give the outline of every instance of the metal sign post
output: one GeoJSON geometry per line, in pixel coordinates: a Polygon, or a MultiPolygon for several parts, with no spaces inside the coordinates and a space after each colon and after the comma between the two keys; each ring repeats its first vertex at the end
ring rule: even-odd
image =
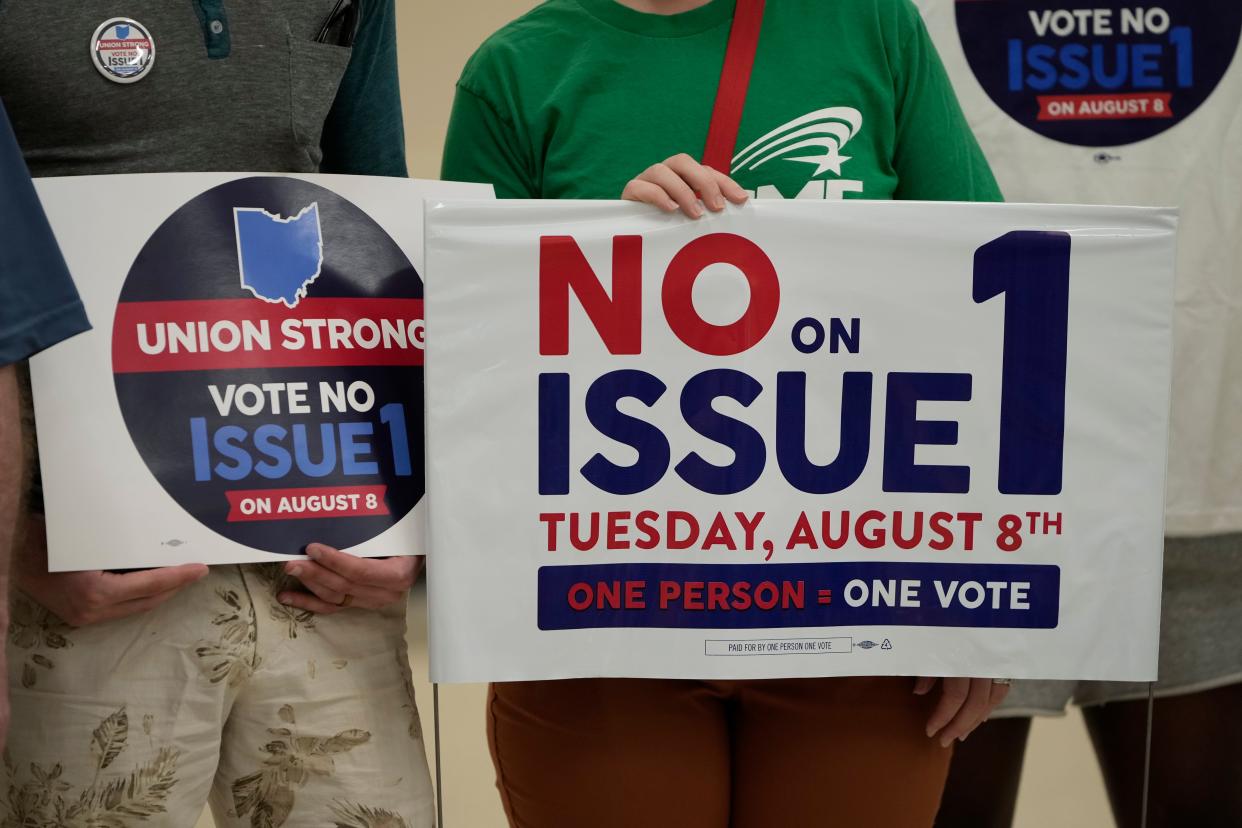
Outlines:
{"type": "Polygon", "coordinates": [[[435,747],[434,752],[437,819],[436,823],[439,828],[444,828],[444,802],[442,776],[439,689],[438,684],[433,683],[433,723],[435,747]]]}

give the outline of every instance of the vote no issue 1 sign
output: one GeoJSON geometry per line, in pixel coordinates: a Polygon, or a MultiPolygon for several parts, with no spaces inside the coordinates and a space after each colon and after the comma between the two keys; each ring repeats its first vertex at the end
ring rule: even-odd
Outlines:
{"type": "Polygon", "coordinates": [[[1175,215],[1157,209],[859,202],[830,203],[756,202],[695,223],[622,204],[448,203],[429,208],[426,221],[432,674],[440,682],[595,676],[734,678],[878,673],[1151,680],[1156,670],[1169,383],[1175,215]]]}
{"type": "Polygon", "coordinates": [[[424,196],[488,196],[489,188],[368,178],[192,175],[82,177],[39,182],[40,192],[95,329],[34,359],[32,369],[48,517],[49,563],[53,570],[144,567],[187,562],[224,563],[287,559],[315,540],[365,556],[422,553],[419,513],[425,490],[422,458],[424,325],[421,268],[421,209],[424,196]]]}

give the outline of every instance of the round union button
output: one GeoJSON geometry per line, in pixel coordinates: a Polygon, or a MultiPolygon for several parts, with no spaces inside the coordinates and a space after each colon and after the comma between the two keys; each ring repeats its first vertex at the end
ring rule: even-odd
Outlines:
{"type": "Polygon", "coordinates": [[[101,24],[92,36],[90,46],[90,57],[93,65],[104,77],[115,83],[126,84],[137,82],[150,73],[155,59],[155,42],[149,31],[141,24],[129,18],[112,18],[101,24]]]}

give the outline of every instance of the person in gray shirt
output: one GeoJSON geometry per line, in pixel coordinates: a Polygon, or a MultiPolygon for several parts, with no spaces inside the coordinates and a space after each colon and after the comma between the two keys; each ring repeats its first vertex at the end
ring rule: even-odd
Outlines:
{"type": "MultiPolygon", "coordinates": [[[[422,562],[406,557],[364,560],[312,543],[312,560],[270,565],[165,568],[140,572],[47,573],[43,522],[35,515],[18,561],[8,653],[14,715],[4,773],[9,796],[0,798],[0,823],[192,826],[209,799],[218,826],[433,825],[433,797],[406,653],[405,598],[422,562]]],[[[193,171],[316,172],[404,176],[407,172],[397,75],[394,0],[274,0],[227,4],[221,0],[87,0],[71,3],[0,0],[0,89],[30,169],[37,176],[193,171]]]]}

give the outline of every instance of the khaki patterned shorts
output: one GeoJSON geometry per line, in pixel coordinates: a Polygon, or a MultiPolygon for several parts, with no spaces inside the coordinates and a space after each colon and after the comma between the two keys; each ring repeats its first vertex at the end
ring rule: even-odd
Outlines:
{"type": "Polygon", "coordinates": [[[150,613],[79,629],[69,627],[24,595],[14,595],[8,652],[13,719],[4,760],[5,787],[0,793],[0,826],[141,826],[189,828],[209,801],[218,827],[301,826],[360,828],[427,828],[433,824],[433,797],[407,658],[404,604],[380,612],[360,609],[325,617],[281,605],[273,597],[287,582],[279,565],[213,568],[208,576],[150,613]]]}

